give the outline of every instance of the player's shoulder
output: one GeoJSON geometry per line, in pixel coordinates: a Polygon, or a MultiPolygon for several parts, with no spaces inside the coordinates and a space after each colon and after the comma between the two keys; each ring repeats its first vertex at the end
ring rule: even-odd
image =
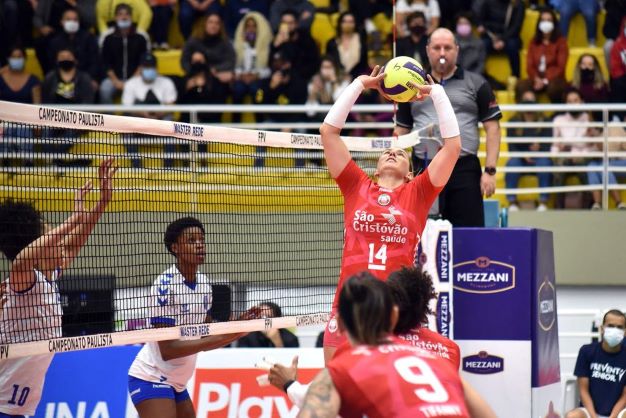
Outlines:
{"type": "Polygon", "coordinates": [[[162,287],[168,287],[172,285],[175,281],[176,277],[179,273],[175,265],[172,265],[167,269],[157,276],[153,283],[153,286],[162,287]]]}

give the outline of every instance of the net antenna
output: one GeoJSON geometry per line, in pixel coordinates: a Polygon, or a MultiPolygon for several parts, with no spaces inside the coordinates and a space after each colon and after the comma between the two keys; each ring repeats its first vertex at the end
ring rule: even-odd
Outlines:
{"type": "MultiPolygon", "coordinates": [[[[319,134],[260,131],[95,113],[0,101],[0,157],[6,165],[0,176],[0,202],[9,199],[32,202],[50,225],[59,225],[73,210],[74,191],[91,178],[97,190],[99,162],[114,156],[119,169],[115,177],[113,199],[70,269],[62,274],[59,289],[64,312],[63,337],[39,340],[12,332],[0,334],[0,359],[199,336],[326,324],[339,273],[343,232],[343,202],[338,189],[323,165],[319,134]],[[163,245],[163,235],[168,223],[185,216],[197,217],[205,226],[206,258],[199,271],[207,276],[212,288],[206,303],[207,313],[220,322],[179,324],[164,328],[151,328],[151,311],[159,300],[157,281],[176,261],[163,245]],[[245,310],[269,300],[282,307],[283,317],[236,320],[245,310]]],[[[437,140],[432,125],[399,137],[342,137],[358,163],[368,174],[374,173],[377,157],[384,149],[392,147],[408,149],[424,141],[437,140]]],[[[0,320],[30,321],[3,308],[0,320]]],[[[10,263],[4,258],[0,260],[2,278],[9,277],[10,263]]],[[[191,308],[181,296],[176,306],[182,312],[191,308]]],[[[171,288],[171,295],[185,288],[171,288]]],[[[1,300],[11,296],[4,289],[1,300]]],[[[99,196],[96,190],[92,199],[93,204],[99,196]]]]}

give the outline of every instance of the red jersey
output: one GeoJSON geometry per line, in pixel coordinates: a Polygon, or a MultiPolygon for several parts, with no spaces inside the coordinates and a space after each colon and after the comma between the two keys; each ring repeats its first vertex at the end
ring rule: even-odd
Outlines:
{"type": "MultiPolygon", "coordinates": [[[[344,198],[344,245],[338,290],[342,286],[344,281],[351,276],[364,271],[368,271],[380,280],[386,280],[389,274],[405,266],[414,266],[416,252],[420,237],[426,223],[429,210],[441,189],[432,185],[427,170],[412,180],[392,190],[380,187],[362,170],[351,160],[336,179],[344,198]]],[[[336,307],[338,300],[338,291],[333,306],[336,307]]]]}
{"type": "Polygon", "coordinates": [[[388,344],[377,346],[363,346],[351,347],[342,345],[328,366],[329,373],[341,399],[341,407],[339,413],[343,418],[360,418],[365,415],[370,418],[385,417],[410,418],[469,418],[470,416],[465,405],[463,388],[458,372],[452,368],[449,362],[434,356],[423,350],[396,339],[388,344]]]}
{"type": "Polygon", "coordinates": [[[460,365],[460,350],[458,345],[450,339],[436,332],[424,327],[422,327],[412,330],[408,334],[400,335],[397,336],[409,344],[420,348],[438,357],[448,360],[458,372],[460,365]]]}

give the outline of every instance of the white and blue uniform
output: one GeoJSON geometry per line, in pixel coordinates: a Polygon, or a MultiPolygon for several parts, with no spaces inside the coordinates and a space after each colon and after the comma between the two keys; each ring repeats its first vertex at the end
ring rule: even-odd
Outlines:
{"type": "MultiPolygon", "coordinates": [[[[164,324],[171,326],[177,326],[204,323],[207,315],[210,311],[212,303],[211,287],[208,276],[197,272],[195,284],[190,285],[185,282],[184,278],[174,264],[158,277],[151,288],[150,300],[148,309],[151,325],[164,324]]],[[[193,373],[196,362],[196,354],[170,360],[163,360],[159,347],[158,342],[147,342],[140,351],[129,369],[129,390],[132,400],[136,404],[146,399],[167,397],[180,401],[187,398],[186,386],[193,373]],[[169,391],[170,395],[164,394],[169,391]]]]}
{"type": "MultiPolygon", "coordinates": [[[[49,281],[40,271],[34,270],[35,281],[31,288],[21,292],[14,292],[9,285],[6,286],[4,302],[0,316],[0,344],[20,343],[62,337],[62,309],[56,281],[62,271],[58,267],[49,281]]],[[[11,415],[34,415],[42,393],[46,373],[54,354],[44,354],[35,356],[15,358],[0,361],[0,413],[11,415]]]]}

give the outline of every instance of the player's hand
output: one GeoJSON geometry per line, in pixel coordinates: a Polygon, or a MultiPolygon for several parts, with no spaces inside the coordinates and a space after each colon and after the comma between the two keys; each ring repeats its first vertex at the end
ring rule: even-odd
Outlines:
{"type": "Polygon", "coordinates": [[[237,319],[240,320],[250,320],[257,319],[261,318],[261,315],[263,308],[258,306],[256,306],[249,309],[245,312],[240,315],[237,319]]]}
{"type": "Polygon", "coordinates": [[[496,180],[495,175],[491,175],[483,172],[480,182],[481,192],[484,196],[489,197],[493,195],[495,191],[496,187],[496,180]]]}
{"type": "Polygon", "coordinates": [[[295,356],[292,361],[291,365],[288,367],[278,363],[274,364],[269,370],[268,376],[270,384],[271,384],[282,391],[286,383],[291,380],[295,381],[297,380],[297,376],[298,356],[295,356]]]}
{"type": "Polygon", "coordinates": [[[91,181],[87,181],[82,187],[75,192],[74,205],[74,213],[81,213],[85,212],[85,200],[86,196],[90,193],[93,188],[91,181]]]}
{"type": "Polygon", "coordinates": [[[365,89],[375,89],[387,99],[390,100],[388,96],[383,93],[380,85],[381,81],[385,78],[385,73],[382,71],[380,66],[376,65],[369,76],[365,75],[362,75],[357,78],[363,83],[365,89]]]}
{"type": "Polygon", "coordinates": [[[409,102],[422,101],[429,97],[432,89],[432,87],[435,83],[431,76],[427,75],[427,79],[426,80],[428,84],[417,84],[410,81],[408,83],[411,88],[416,91],[416,96],[409,102]]]}
{"type": "Polygon", "coordinates": [[[101,163],[99,169],[100,193],[100,205],[107,205],[110,201],[112,197],[113,187],[112,182],[114,176],[118,169],[118,167],[114,166],[115,158],[108,158],[101,163]]]}

